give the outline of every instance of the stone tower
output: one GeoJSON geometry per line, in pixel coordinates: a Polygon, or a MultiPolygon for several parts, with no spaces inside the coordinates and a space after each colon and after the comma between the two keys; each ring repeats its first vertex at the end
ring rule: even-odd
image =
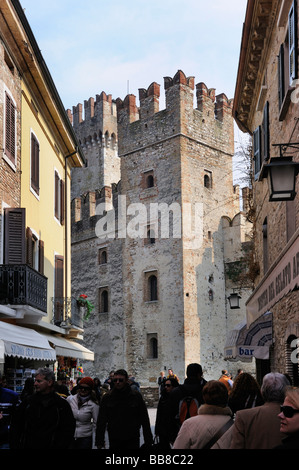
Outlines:
{"type": "MultiPolygon", "coordinates": [[[[139,108],[134,95],[113,101],[102,93],[100,102],[110,103],[112,125],[116,126],[108,130],[118,143],[118,153],[112,154],[109,169],[96,151],[88,150],[87,159],[95,167],[91,172],[97,178],[90,187],[81,174],[73,179],[72,274],[74,295],[79,295],[85,289],[96,309],[86,324],[84,335],[86,345],[95,350],[95,363],[92,373],[103,376],[116,367],[125,367],[144,386],[156,385],[160,370],[172,368],[183,381],[187,363],[201,362],[207,379],[217,378],[226,366],[223,355],[228,325],[227,298],[225,275],[225,248],[229,239],[227,220],[232,220],[239,212],[239,190],[233,184],[232,160],[234,149],[232,102],[223,94],[217,95],[203,83],[196,84],[196,108],[194,108],[194,79],[179,71],[172,77],[164,78],[166,109],[159,111],[160,85],[154,82],[148,88],[139,90],[139,108]],[[119,158],[120,164],[120,183],[111,168],[119,158]]],[[[82,143],[88,141],[88,137],[99,136],[98,129],[104,130],[95,119],[96,110],[93,117],[88,114],[82,122],[73,115],[73,125],[82,143]]],[[[239,236],[243,229],[240,223],[239,236]]]]}

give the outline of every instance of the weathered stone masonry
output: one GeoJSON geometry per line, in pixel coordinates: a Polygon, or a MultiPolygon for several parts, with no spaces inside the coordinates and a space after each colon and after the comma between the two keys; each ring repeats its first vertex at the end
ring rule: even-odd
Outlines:
{"type": "MultiPolygon", "coordinates": [[[[159,111],[160,85],[154,82],[147,89],[139,89],[139,109],[134,95],[113,101],[103,93],[96,100],[94,107],[86,103],[87,114],[84,121],[76,115],[79,106],[73,109],[73,124],[82,144],[90,143],[85,153],[90,166],[81,172],[76,170],[72,184],[73,206],[72,243],[72,278],[74,294],[86,293],[95,305],[95,310],[85,328],[84,343],[95,351],[95,363],[84,365],[92,369],[91,373],[104,377],[114,367],[125,367],[144,386],[155,386],[160,370],[171,367],[179,377],[184,378],[187,363],[201,362],[207,378],[217,378],[225,364],[223,353],[227,329],[238,321],[227,313],[225,273],[225,240],[229,240],[230,223],[223,226],[223,219],[233,221],[239,212],[239,190],[233,186],[232,159],[234,150],[233,135],[232,102],[223,94],[215,96],[215,89],[209,89],[202,83],[196,85],[197,109],[194,109],[194,77],[187,77],[181,70],[173,78],[165,77],[166,109],[159,111]],[[139,230],[144,234],[151,230],[151,241],[147,238],[118,237],[124,233],[118,231],[118,211],[119,196],[126,197],[125,226],[129,228],[135,214],[129,211],[141,202],[148,215],[153,204],[177,204],[184,214],[188,207],[201,206],[201,241],[186,238],[188,225],[183,218],[181,238],[174,238],[172,222],[169,239],[161,237],[161,212],[152,220],[148,219],[139,230]],[[114,207],[116,215],[116,237],[102,240],[96,236],[96,224],[107,213],[95,215],[97,204],[107,203],[107,209],[114,207]],[[149,298],[149,281],[154,276],[156,280],[156,299],[149,298]],[[108,294],[107,312],[102,313],[101,296],[104,289],[108,294]],[[107,262],[100,264],[97,255],[106,250],[107,262]],[[116,178],[117,157],[120,163],[119,182],[116,178]],[[106,133],[106,146],[103,150],[103,138],[106,133]],[[112,164],[104,166],[111,156],[112,164]],[[98,136],[103,136],[97,144],[98,136]]],[[[241,241],[243,231],[249,229],[242,222],[234,233],[241,241]]],[[[241,252],[235,251],[232,256],[237,259],[241,252]]]]}

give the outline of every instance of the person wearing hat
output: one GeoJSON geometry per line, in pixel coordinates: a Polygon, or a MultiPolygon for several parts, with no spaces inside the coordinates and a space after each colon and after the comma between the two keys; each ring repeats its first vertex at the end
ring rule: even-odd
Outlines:
{"type": "Polygon", "coordinates": [[[73,395],[70,395],[67,399],[71,407],[76,422],[76,426],[74,438],[74,449],[92,449],[93,445],[93,438],[96,426],[99,410],[99,404],[98,404],[94,388],[94,380],[90,377],[84,377],[79,381],[77,394],[73,395]]]}

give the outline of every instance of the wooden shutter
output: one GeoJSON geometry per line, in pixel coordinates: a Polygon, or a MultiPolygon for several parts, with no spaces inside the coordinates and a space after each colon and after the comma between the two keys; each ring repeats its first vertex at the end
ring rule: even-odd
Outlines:
{"type": "Polygon", "coordinates": [[[16,110],[13,102],[10,96],[5,92],[5,153],[10,160],[15,164],[16,150],[16,110]]]}
{"type": "Polygon", "coordinates": [[[56,255],[55,258],[55,298],[62,298],[63,296],[64,288],[63,284],[64,276],[64,258],[61,256],[56,255]]]}
{"type": "Polygon", "coordinates": [[[278,60],[278,90],[279,106],[279,110],[280,110],[284,99],[285,93],[285,79],[284,50],[284,44],[281,44],[280,49],[278,60]]]}
{"type": "Polygon", "coordinates": [[[55,194],[54,197],[54,205],[55,203],[54,211],[55,217],[59,220],[60,199],[59,197],[60,189],[60,179],[58,174],[55,170],[54,185],[55,194]]]}
{"type": "Polygon", "coordinates": [[[34,267],[33,258],[33,242],[34,244],[32,232],[30,228],[28,227],[27,226],[26,233],[26,244],[27,248],[26,253],[26,262],[29,266],[34,267]]]}
{"type": "Polygon", "coordinates": [[[25,242],[25,208],[5,208],[4,211],[4,264],[25,264],[26,257],[25,242]]]}
{"type": "Polygon", "coordinates": [[[31,186],[38,195],[39,193],[39,144],[37,140],[33,134],[31,134],[31,186]]]}
{"type": "Polygon", "coordinates": [[[39,264],[38,266],[38,270],[40,274],[44,274],[44,241],[40,240],[39,241],[39,255],[38,260],[39,264]]]}
{"type": "Polygon", "coordinates": [[[65,184],[63,180],[60,180],[60,222],[63,226],[64,223],[65,215],[65,184]]]}
{"type": "Polygon", "coordinates": [[[293,80],[297,78],[297,1],[295,0],[294,1],[291,8],[289,14],[289,71],[289,85],[292,86],[293,80]]]}
{"type": "Polygon", "coordinates": [[[253,133],[253,141],[254,161],[254,167],[255,179],[257,179],[261,166],[261,127],[259,126],[253,133]]]}

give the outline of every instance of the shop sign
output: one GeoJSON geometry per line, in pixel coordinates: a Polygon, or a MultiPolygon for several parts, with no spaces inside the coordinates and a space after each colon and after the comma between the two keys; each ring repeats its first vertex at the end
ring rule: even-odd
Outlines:
{"type": "Polygon", "coordinates": [[[266,312],[270,310],[276,303],[299,284],[299,238],[298,236],[294,242],[267,276],[260,285],[253,293],[247,302],[246,306],[247,318],[247,327],[254,321],[266,312]]]}
{"type": "Polygon", "coordinates": [[[49,350],[32,347],[8,342],[5,342],[5,354],[11,356],[21,357],[29,359],[54,361],[56,357],[54,350],[49,350]]]}

